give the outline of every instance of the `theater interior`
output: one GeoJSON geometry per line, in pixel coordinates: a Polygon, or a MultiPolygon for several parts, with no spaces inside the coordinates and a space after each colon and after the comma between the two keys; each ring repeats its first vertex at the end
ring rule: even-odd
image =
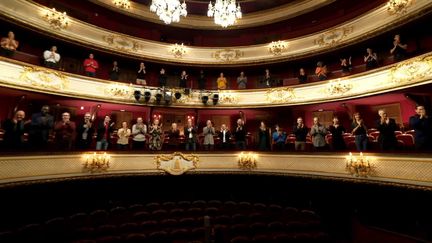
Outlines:
{"type": "Polygon", "coordinates": [[[122,242],[205,243],[273,242],[396,243],[432,242],[432,47],[432,1],[426,0],[218,0],[214,1],[194,0],[14,0],[0,2],[1,51],[0,62],[0,242],[70,242],[79,243],[122,242]],[[336,148],[337,136],[329,130],[335,126],[333,117],[338,117],[343,148],[336,148]],[[138,118],[142,118],[146,130],[140,138],[133,132],[138,118]],[[37,122],[40,117],[51,116],[52,124],[43,129],[37,122]],[[381,128],[394,121],[390,145],[385,138],[388,134],[381,128]],[[85,137],[80,129],[87,114],[92,125],[84,125],[85,137]],[[170,131],[174,122],[180,131],[175,137],[170,131]],[[303,138],[297,130],[304,127],[308,128],[303,138]],[[60,130],[73,123],[73,131],[60,130]],[[299,76],[300,68],[306,73],[303,81],[299,76]],[[422,128],[413,123],[418,120],[424,121],[422,128]],[[34,134],[43,130],[47,132],[39,138],[34,134]],[[139,63],[146,65],[142,77],[139,63]],[[359,135],[356,124],[365,131],[359,135]],[[323,135],[314,133],[321,126],[323,135]],[[43,107],[47,107],[48,115],[42,113],[43,107]],[[247,79],[240,79],[241,71],[247,79]]]}

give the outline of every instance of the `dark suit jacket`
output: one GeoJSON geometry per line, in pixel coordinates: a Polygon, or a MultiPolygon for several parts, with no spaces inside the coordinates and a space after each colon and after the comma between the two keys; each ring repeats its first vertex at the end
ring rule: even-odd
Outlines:
{"type": "Polygon", "coordinates": [[[431,139],[432,133],[432,118],[430,117],[419,119],[421,118],[417,115],[410,117],[409,123],[411,128],[415,130],[415,141],[416,147],[421,146],[419,147],[431,145],[432,137],[431,139]]]}
{"type": "MultiPolygon", "coordinates": [[[[82,139],[82,134],[84,133],[85,129],[83,126],[86,124],[83,122],[79,124],[76,129],[77,133],[77,141],[83,140],[82,139]]],[[[87,137],[86,141],[90,143],[93,137],[94,131],[95,131],[94,126],[96,124],[92,124],[92,127],[88,129],[87,133],[87,137]]]]}
{"type": "Polygon", "coordinates": [[[237,143],[238,140],[239,141],[246,141],[246,131],[243,125],[240,130],[237,126],[235,129],[234,133],[233,133],[237,143]]]}
{"type": "MultiPolygon", "coordinates": [[[[106,131],[106,127],[104,126],[104,122],[100,123],[97,129],[97,141],[98,141],[102,140],[106,131]]],[[[114,130],[114,126],[112,125],[113,126],[108,126],[108,135],[107,140],[109,143],[110,137],[111,135],[114,130]]],[[[110,125],[112,124],[111,122],[110,125]]]]}
{"type": "Polygon", "coordinates": [[[395,132],[398,128],[396,124],[395,120],[390,118],[388,124],[386,123],[381,124],[380,120],[377,121],[377,129],[380,133],[378,140],[379,144],[383,146],[395,146],[397,143],[395,132]]]}
{"type": "MultiPolygon", "coordinates": [[[[225,134],[225,140],[226,142],[224,143],[229,143],[230,141],[231,134],[229,130],[227,130],[225,134]]],[[[220,142],[223,143],[223,133],[221,130],[218,135],[220,139],[220,142]]]]}
{"type": "Polygon", "coordinates": [[[192,127],[192,128],[191,132],[188,131],[188,127],[185,127],[184,129],[184,133],[186,141],[189,142],[196,142],[198,141],[197,136],[197,129],[196,127],[192,127]],[[190,141],[189,134],[192,133],[192,141],[190,141]]]}

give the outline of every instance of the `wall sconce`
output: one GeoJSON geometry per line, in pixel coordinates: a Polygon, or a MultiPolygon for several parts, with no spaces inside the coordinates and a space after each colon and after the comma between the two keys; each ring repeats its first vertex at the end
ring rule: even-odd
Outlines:
{"type": "Polygon", "coordinates": [[[179,45],[179,44],[175,43],[177,44],[172,45],[170,51],[174,56],[176,58],[182,58],[186,53],[186,49],[183,43],[179,45]]]}
{"type": "Polygon", "coordinates": [[[52,9],[47,9],[44,14],[43,17],[50,25],[52,27],[55,29],[59,30],[67,28],[69,24],[70,20],[65,12],[61,13],[54,8],[52,9]]]}
{"type": "Polygon", "coordinates": [[[390,15],[397,14],[403,14],[407,12],[407,8],[411,6],[415,1],[416,0],[389,0],[387,4],[387,10],[390,15]]]}
{"type": "Polygon", "coordinates": [[[349,156],[346,157],[346,171],[353,176],[358,177],[368,177],[372,175],[374,171],[374,166],[371,162],[370,158],[366,156],[366,158],[361,151],[360,156],[360,157],[354,157],[350,151],[349,156]]]}
{"type": "Polygon", "coordinates": [[[114,0],[113,3],[116,6],[120,8],[126,9],[130,9],[131,5],[130,1],[128,0],[114,0]]]}
{"type": "Polygon", "coordinates": [[[240,169],[251,170],[257,168],[257,164],[258,156],[257,154],[251,152],[247,153],[241,152],[238,157],[238,164],[240,169]]]}
{"type": "Polygon", "coordinates": [[[190,115],[188,115],[187,118],[187,120],[191,120],[194,121],[195,117],[190,115]]]}
{"type": "Polygon", "coordinates": [[[288,46],[287,42],[283,41],[274,41],[269,44],[269,52],[275,55],[276,56],[280,55],[286,50],[288,46]]]}
{"type": "Polygon", "coordinates": [[[83,165],[83,171],[86,171],[92,173],[99,172],[106,172],[110,166],[110,162],[111,156],[106,154],[106,152],[102,153],[104,154],[97,153],[96,152],[92,154],[85,154],[84,153],[83,158],[85,162],[83,165]]]}
{"type": "Polygon", "coordinates": [[[161,120],[161,117],[163,117],[159,114],[155,114],[154,113],[153,118],[154,120],[158,119],[156,120],[161,120]]]}

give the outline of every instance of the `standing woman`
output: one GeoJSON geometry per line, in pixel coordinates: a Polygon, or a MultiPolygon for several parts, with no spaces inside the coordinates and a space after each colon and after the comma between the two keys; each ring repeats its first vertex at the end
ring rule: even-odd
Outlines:
{"type": "Polygon", "coordinates": [[[364,123],[363,119],[361,118],[360,113],[356,112],[354,115],[353,123],[352,124],[352,129],[353,127],[352,133],[355,137],[355,141],[356,147],[358,151],[366,151],[367,147],[368,138],[367,135],[367,128],[364,123]]]}
{"type": "Polygon", "coordinates": [[[146,68],[144,62],[141,62],[140,65],[140,67],[137,73],[136,85],[137,84],[144,85],[148,85],[146,83],[146,77],[145,79],[146,74],[146,70],[145,70],[146,68]]]}
{"type": "Polygon", "coordinates": [[[216,83],[217,81],[217,88],[220,89],[226,89],[227,87],[227,79],[225,78],[223,73],[220,73],[220,75],[217,80],[216,83]]]}
{"type": "Polygon", "coordinates": [[[258,137],[259,141],[258,145],[258,149],[262,151],[266,151],[269,150],[270,146],[270,138],[269,134],[270,134],[269,130],[266,126],[266,124],[262,121],[261,121],[258,133],[258,137]]]}
{"type": "Polygon", "coordinates": [[[346,149],[346,147],[345,142],[343,138],[343,134],[345,133],[345,128],[340,124],[339,123],[338,117],[335,116],[333,119],[333,124],[329,126],[328,130],[332,135],[332,149],[335,150],[342,150],[346,149]]]}
{"type": "Polygon", "coordinates": [[[179,87],[184,88],[188,87],[187,86],[187,83],[188,75],[184,69],[181,74],[179,85],[179,87]]]}
{"type": "Polygon", "coordinates": [[[128,125],[127,122],[122,122],[122,126],[119,130],[118,128],[117,136],[118,134],[117,146],[119,150],[126,150],[128,146],[129,142],[129,138],[131,134],[131,130],[129,129],[127,125],[128,125]]]}
{"type": "Polygon", "coordinates": [[[156,119],[152,122],[154,123],[150,126],[149,133],[151,137],[149,143],[149,149],[154,151],[155,150],[161,150],[162,146],[162,137],[161,139],[162,134],[162,130],[160,125],[159,124],[160,120],[156,119]]]}

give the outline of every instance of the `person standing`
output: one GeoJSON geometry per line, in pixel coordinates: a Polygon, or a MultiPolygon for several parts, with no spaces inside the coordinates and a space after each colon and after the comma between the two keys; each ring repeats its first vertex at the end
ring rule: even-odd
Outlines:
{"type": "Polygon", "coordinates": [[[332,135],[332,143],[331,143],[333,151],[334,150],[344,150],[346,149],[346,145],[344,140],[343,137],[344,132],[345,134],[345,129],[339,122],[338,116],[337,118],[336,115],[333,119],[333,124],[329,126],[328,130],[329,130],[332,135]]]}
{"type": "Polygon", "coordinates": [[[55,128],[54,126],[56,144],[60,150],[71,150],[74,139],[76,135],[76,126],[74,122],[70,120],[70,113],[66,112],[62,113],[62,120],[56,123],[55,128]]]}
{"type": "Polygon", "coordinates": [[[24,147],[24,143],[23,136],[25,132],[26,127],[25,129],[26,122],[24,121],[25,117],[25,112],[21,110],[18,110],[12,119],[9,119],[4,122],[3,127],[5,131],[4,136],[4,140],[3,142],[6,148],[14,150],[18,150],[23,148],[24,147]]]}
{"type": "Polygon", "coordinates": [[[162,149],[162,134],[163,134],[159,119],[154,119],[153,123],[149,128],[150,139],[149,144],[149,149],[153,151],[160,150],[162,149]]]}
{"type": "Polygon", "coordinates": [[[404,60],[407,56],[407,51],[408,45],[406,44],[402,44],[401,42],[401,38],[399,34],[396,34],[394,37],[393,45],[394,45],[392,49],[390,50],[390,54],[392,54],[394,58],[394,61],[398,62],[404,60]]]}
{"type": "Polygon", "coordinates": [[[262,79],[262,81],[263,87],[268,88],[272,86],[272,81],[273,83],[272,77],[271,77],[269,69],[265,69],[265,73],[262,79]]]}
{"type": "Polygon", "coordinates": [[[81,150],[88,150],[90,147],[92,142],[94,131],[94,130],[91,118],[91,114],[87,112],[84,116],[84,121],[80,124],[78,125],[77,130],[77,148],[81,150]]]}
{"type": "Polygon", "coordinates": [[[91,52],[89,55],[89,58],[85,59],[84,62],[85,75],[91,77],[96,77],[96,72],[99,67],[98,63],[94,58],[94,56],[91,52]]]}
{"type": "Polygon", "coordinates": [[[99,124],[98,128],[97,129],[97,135],[96,150],[107,150],[109,146],[111,136],[114,130],[114,126],[115,124],[114,122],[110,123],[112,121],[111,120],[110,116],[106,115],[103,122],[99,124]]]}
{"type": "Polygon", "coordinates": [[[295,136],[296,137],[295,142],[295,150],[298,151],[305,151],[306,149],[306,138],[308,133],[308,129],[305,125],[302,117],[298,117],[297,119],[297,123],[294,127],[293,129],[293,133],[295,136]]]}
{"type": "Polygon", "coordinates": [[[352,124],[352,133],[355,137],[355,141],[356,147],[358,151],[366,151],[367,149],[368,138],[367,135],[367,128],[363,120],[358,112],[354,114],[354,118],[352,124]]]}
{"type": "Polygon", "coordinates": [[[216,133],[215,134],[215,129],[213,126],[211,121],[209,120],[207,120],[206,125],[203,129],[204,141],[203,143],[205,151],[206,150],[213,150],[214,148],[214,137],[213,137],[216,133]]]}
{"type": "Polygon", "coordinates": [[[432,150],[432,118],[427,115],[424,105],[417,105],[416,108],[416,115],[410,117],[409,122],[410,126],[415,132],[414,139],[415,137],[415,146],[416,150],[421,151],[428,151],[432,150]]]}
{"type": "Polygon", "coordinates": [[[234,132],[234,136],[236,141],[236,145],[237,149],[241,150],[245,150],[246,148],[246,131],[244,127],[244,124],[242,119],[238,119],[237,122],[237,126],[234,132]]]}
{"type": "Polygon", "coordinates": [[[44,65],[49,68],[58,69],[59,67],[60,57],[61,59],[60,54],[57,53],[57,48],[56,46],[52,46],[49,50],[44,51],[43,55],[44,61],[44,65]]]}
{"type": "Polygon", "coordinates": [[[285,146],[287,135],[286,133],[282,131],[282,129],[278,126],[280,125],[276,125],[275,127],[275,131],[273,132],[272,137],[275,146],[275,150],[281,151],[285,150],[285,146]]]}
{"type": "Polygon", "coordinates": [[[268,151],[270,148],[270,132],[265,123],[263,122],[265,121],[261,121],[260,124],[260,126],[258,132],[258,150],[263,151],[268,151]]]}
{"type": "Polygon", "coordinates": [[[304,69],[305,68],[300,68],[299,71],[298,80],[300,84],[303,84],[307,82],[308,78],[306,73],[304,69]]]}
{"type": "Polygon", "coordinates": [[[193,126],[192,121],[193,120],[189,119],[188,118],[186,127],[184,129],[184,133],[186,142],[185,145],[185,149],[189,151],[189,150],[196,151],[197,137],[197,129],[193,126]]]}
{"type": "Polygon", "coordinates": [[[49,110],[50,110],[49,106],[45,105],[41,107],[41,112],[33,114],[32,116],[29,134],[30,145],[31,144],[33,148],[46,148],[47,144],[48,144],[49,136],[54,124],[54,120],[53,116],[49,114],[49,110]]]}
{"type": "Polygon", "coordinates": [[[179,87],[184,88],[188,87],[187,86],[188,75],[184,69],[181,74],[179,83],[179,87]]]}
{"type": "Polygon", "coordinates": [[[143,150],[145,147],[147,130],[147,126],[143,123],[143,119],[142,117],[138,117],[135,124],[132,127],[132,133],[133,139],[132,137],[133,143],[132,145],[134,150],[143,150]]]}
{"type": "Polygon", "coordinates": [[[395,133],[398,129],[398,128],[394,119],[388,117],[386,111],[382,109],[381,108],[378,112],[380,118],[377,122],[377,129],[380,133],[379,138],[378,136],[378,141],[381,150],[396,150],[397,146],[397,141],[395,133]]]}
{"type": "Polygon", "coordinates": [[[198,85],[200,90],[204,90],[206,87],[206,78],[203,70],[200,70],[200,73],[198,79],[198,85]]]}
{"type": "Polygon", "coordinates": [[[364,61],[366,65],[366,70],[370,70],[375,68],[378,67],[378,59],[377,55],[371,48],[367,48],[366,50],[367,52],[365,56],[364,57],[364,61]]]}
{"type": "Polygon", "coordinates": [[[230,140],[231,134],[226,125],[224,124],[222,124],[221,127],[219,134],[219,136],[221,144],[221,149],[229,149],[230,147],[230,140]]]}
{"type": "Polygon", "coordinates": [[[168,78],[165,72],[165,69],[163,68],[161,68],[159,78],[159,87],[163,87],[167,86],[167,80],[168,78]]]}
{"type": "Polygon", "coordinates": [[[115,81],[119,80],[120,71],[118,65],[117,61],[113,61],[113,66],[109,73],[109,78],[110,80],[115,81]]]}
{"type": "Polygon", "coordinates": [[[15,52],[19,45],[19,43],[15,38],[14,32],[10,31],[9,30],[7,37],[2,38],[1,41],[1,51],[2,55],[4,55],[8,57],[11,57],[15,52]]]}
{"type": "Polygon", "coordinates": [[[315,73],[320,81],[326,80],[327,78],[327,69],[326,65],[322,64],[324,63],[320,61],[318,63],[317,61],[317,66],[315,72],[315,73]]]}
{"type": "Polygon", "coordinates": [[[146,80],[146,68],[144,62],[141,62],[140,65],[139,69],[137,73],[136,84],[141,85],[147,85],[146,80]]]}
{"type": "Polygon", "coordinates": [[[170,149],[177,149],[178,143],[179,143],[180,131],[178,128],[177,123],[172,123],[171,126],[170,130],[168,132],[169,142],[168,140],[168,145],[170,149]]]}
{"type": "Polygon", "coordinates": [[[327,129],[321,124],[320,125],[319,119],[318,117],[314,117],[313,120],[313,125],[311,128],[310,135],[311,133],[312,141],[313,145],[316,151],[321,151],[325,149],[326,148],[326,144],[325,137],[327,133],[327,129]]]}
{"type": "Polygon", "coordinates": [[[217,88],[220,89],[226,89],[227,87],[227,79],[225,78],[223,73],[221,72],[219,77],[218,78],[216,82],[217,82],[217,88]]]}
{"type": "Polygon", "coordinates": [[[117,144],[117,148],[120,150],[125,150],[128,148],[129,142],[129,138],[131,134],[131,130],[128,127],[128,125],[126,121],[122,122],[122,126],[117,132],[118,137],[117,144]]]}
{"type": "Polygon", "coordinates": [[[246,89],[247,85],[247,78],[244,73],[243,70],[240,74],[240,75],[237,79],[238,90],[239,89],[246,89]]]}

